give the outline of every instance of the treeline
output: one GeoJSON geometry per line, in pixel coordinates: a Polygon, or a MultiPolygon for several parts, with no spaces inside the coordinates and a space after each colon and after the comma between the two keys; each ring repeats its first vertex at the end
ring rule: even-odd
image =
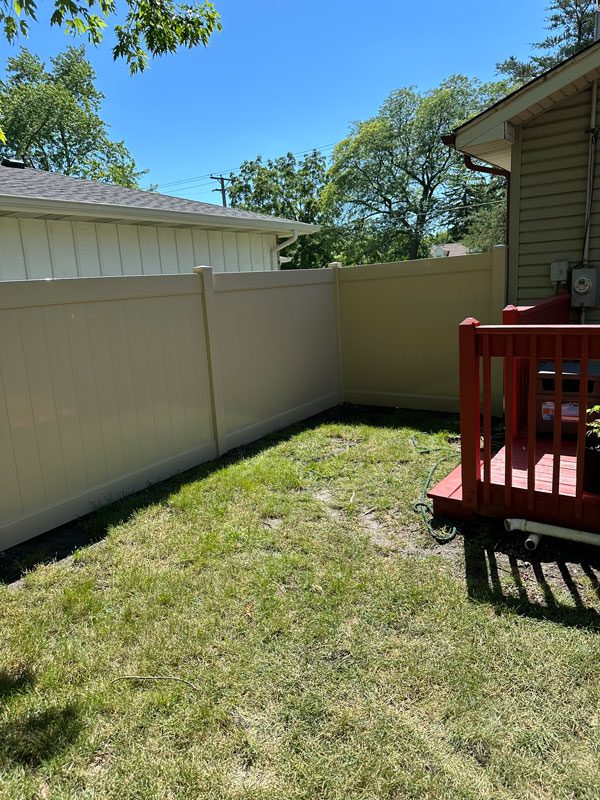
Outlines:
{"type": "MultiPolygon", "coordinates": [[[[534,45],[532,55],[524,62],[512,56],[496,66],[500,80],[487,84],[455,74],[430,91],[421,92],[412,87],[398,89],[387,98],[374,118],[353,125],[347,137],[336,145],[329,158],[316,150],[297,160],[292,154],[266,161],[259,157],[244,162],[239,170],[230,176],[229,193],[232,206],[322,225],[321,234],[302,238],[285,253],[292,257],[290,267],[317,267],[333,260],[352,263],[410,259],[428,255],[432,243],[461,242],[473,250],[484,250],[505,240],[505,180],[467,170],[460,155],[441,143],[442,136],[517,86],[592,43],[594,35],[594,3],[589,0],[553,0],[548,9],[546,38],[534,45]]],[[[94,72],[82,48],[70,47],[47,64],[24,48],[7,62],[4,81],[0,81],[0,135],[3,130],[7,140],[0,144],[0,156],[15,156],[38,168],[128,186],[139,186],[144,171],[139,170],[124,142],[112,140],[101,116],[102,94],[96,89],[94,72]]]]}
{"type": "Polygon", "coordinates": [[[594,3],[589,0],[554,0],[547,9],[547,37],[533,46],[532,56],[523,62],[512,56],[497,65],[498,81],[486,84],[457,74],[426,93],[410,87],[398,89],[386,99],[376,117],[354,125],[345,139],[337,144],[330,159],[316,150],[297,160],[292,154],[266,161],[260,157],[243,163],[239,171],[230,175],[230,198],[233,206],[323,225],[320,235],[302,238],[285,253],[292,257],[290,268],[315,268],[335,259],[347,264],[410,259],[427,256],[434,243],[462,242],[471,250],[485,250],[506,240],[506,179],[487,176],[467,169],[461,155],[442,144],[441,137],[513,89],[594,42],[594,3]]]}

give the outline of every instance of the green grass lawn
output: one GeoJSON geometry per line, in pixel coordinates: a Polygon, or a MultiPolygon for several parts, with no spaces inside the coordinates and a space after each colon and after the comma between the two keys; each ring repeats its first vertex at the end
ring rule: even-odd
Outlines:
{"type": "Polygon", "coordinates": [[[433,463],[448,455],[440,473],[456,463],[456,418],[405,412],[390,413],[344,409],[272,437],[103,510],[86,520],[82,536],[96,541],[53,563],[44,563],[43,543],[17,550],[0,560],[0,574],[31,566],[19,580],[0,583],[0,797],[12,800],[224,798],[439,799],[598,798],[600,794],[600,634],[597,567],[590,552],[542,550],[540,562],[523,561],[519,548],[493,531],[478,530],[440,546],[422,529],[412,508],[433,463]]]}

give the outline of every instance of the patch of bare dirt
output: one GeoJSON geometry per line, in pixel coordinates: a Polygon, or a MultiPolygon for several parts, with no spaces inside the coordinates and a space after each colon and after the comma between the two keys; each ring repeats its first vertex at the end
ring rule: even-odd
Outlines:
{"type": "Polygon", "coordinates": [[[280,517],[274,516],[271,516],[263,518],[263,524],[265,528],[273,530],[277,530],[282,524],[284,520],[280,517]]]}

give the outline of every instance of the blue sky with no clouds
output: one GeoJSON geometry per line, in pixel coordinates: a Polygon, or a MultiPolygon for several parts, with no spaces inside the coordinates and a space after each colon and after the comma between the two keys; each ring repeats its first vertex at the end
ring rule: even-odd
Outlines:
{"type": "MultiPolygon", "coordinates": [[[[205,174],[235,169],[243,159],[328,147],[345,136],[352,121],[371,117],[391,91],[406,84],[430,89],[450,74],[462,73],[488,81],[495,77],[495,63],[511,54],[526,57],[530,43],[543,37],[544,10],[548,0],[458,1],[378,0],[370,3],[346,0],[214,0],[222,15],[223,29],[205,50],[186,51],[153,61],[147,73],[130,78],[125,63],[112,61],[110,36],[99,49],[88,48],[88,54],[98,74],[98,86],[107,95],[103,111],[114,138],[124,139],[140,166],[149,168],[148,182],[159,183],[161,191],[208,202],[219,202],[205,174]],[[164,185],[191,178],[197,179],[180,185],[164,185]]],[[[53,55],[73,40],[41,23],[34,26],[27,46],[44,58],[53,55]]],[[[2,41],[0,48],[1,64],[14,49],[2,41]]],[[[40,5],[40,18],[49,2],[40,5]]]]}

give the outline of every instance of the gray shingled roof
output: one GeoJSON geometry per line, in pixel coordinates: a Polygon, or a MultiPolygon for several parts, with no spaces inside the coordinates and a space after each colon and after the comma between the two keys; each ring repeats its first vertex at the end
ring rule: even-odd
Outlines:
{"type": "Polygon", "coordinates": [[[54,203],[84,204],[93,207],[96,215],[115,216],[115,207],[148,211],[150,215],[157,212],[190,215],[191,225],[200,218],[213,217],[223,225],[225,221],[231,227],[237,223],[246,228],[253,222],[259,228],[263,223],[267,229],[296,230],[307,233],[317,230],[317,226],[246,211],[142,190],[125,188],[79,178],[27,168],[22,169],[0,165],[0,207],[10,202],[11,198],[54,203]]]}

